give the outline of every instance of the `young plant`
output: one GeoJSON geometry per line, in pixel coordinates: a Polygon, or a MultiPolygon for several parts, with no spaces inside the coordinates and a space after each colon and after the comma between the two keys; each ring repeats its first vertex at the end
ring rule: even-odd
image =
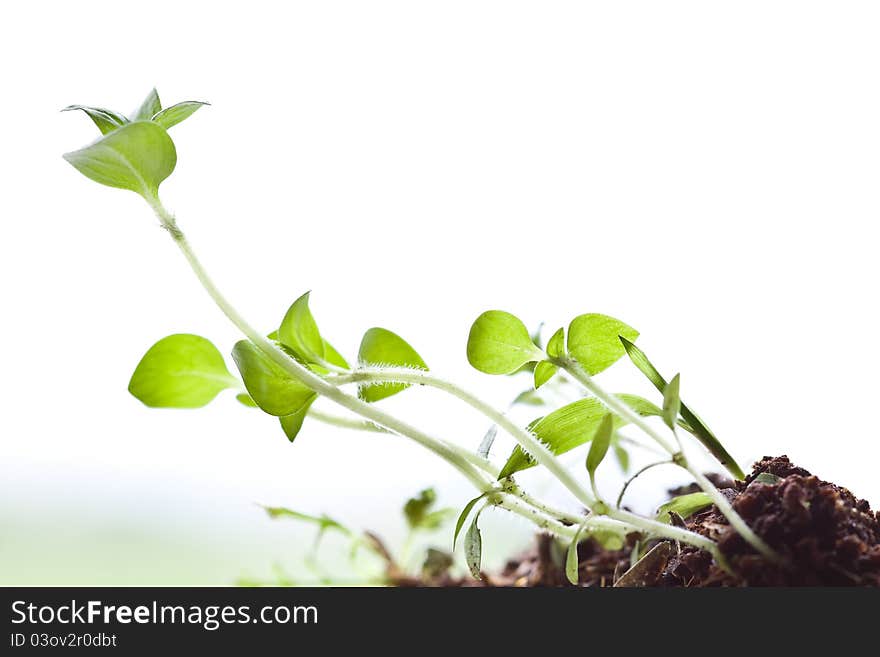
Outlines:
{"type": "MultiPolygon", "coordinates": [[[[454,467],[476,488],[477,495],[460,514],[454,533],[453,543],[472,514],[464,542],[466,561],[475,578],[480,576],[482,537],[477,523],[484,508],[498,507],[531,520],[537,527],[570,543],[568,576],[576,578],[577,542],[589,536],[622,544],[625,536],[636,531],[647,539],[672,539],[707,550],[723,568],[727,566],[716,542],[669,521],[670,513],[690,510],[670,508],[659,518],[641,516],[620,507],[604,501],[593,476],[611,448],[625,471],[630,457],[623,444],[633,440],[618,433],[623,426],[632,425],[648,439],[635,442],[665,454],[661,462],[686,470],[703,491],[701,501],[714,503],[741,537],[768,560],[777,556],[733,509],[728,501],[688,458],[680,431],[695,438],[737,479],[744,473],[706,424],[680,399],[678,376],[668,383],[634,343],[639,332],[615,318],[593,313],[577,315],[566,328],[558,328],[543,349],[516,316],[501,310],[487,310],[474,321],[467,340],[467,357],[473,368],[490,375],[509,375],[526,368],[532,371],[534,388],[517,398],[520,403],[541,403],[544,390],[579,385],[578,398],[554,409],[524,427],[512,421],[506,414],[458,385],[434,375],[422,357],[406,340],[386,328],[371,328],[364,334],[355,359],[348,360],[325,338],[311,312],[308,292],[295,300],[268,333],[253,327],[214,285],[175,218],[160,201],[159,187],[175,168],[178,154],[167,130],[204,105],[191,100],[163,110],[155,89],[131,117],[100,108],[71,106],[88,114],[102,134],[94,143],[64,156],[81,173],[101,184],[137,192],[148,203],[212,300],[244,336],[231,350],[240,379],[230,372],[219,350],[204,337],[179,333],[160,340],[146,352],[133,375],[128,390],[147,406],[193,408],[207,405],[221,390],[232,389],[241,403],[276,417],[289,441],[294,441],[308,420],[352,429],[389,432],[415,441],[454,467]],[[492,427],[476,452],[390,414],[380,402],[413,385],[427,386],[454,397],[486,417],[492,427]],[[529,495],[517,484],[516,473],[536,465],[547,469],[587,511],[586,515],[566,513],[529,495]],[[636,395],[608,393],[594,378],[626,355],[663,395],[662,407],[636,395]],[[517,442],[516,448],[499,468],[488,456],[496,431],[503,430],[517,442]],[[558,455],[591,442],[585,472],[564,467],[558,455]],[[336,405],[348,414],[341,415],[317,408],[318,399],[336,405]],[[661,431],[646,419],[661,418],[667,431],[661,431]]],[[[410,522],[424,522],[418,499],[411,508],[410,522]]]]}

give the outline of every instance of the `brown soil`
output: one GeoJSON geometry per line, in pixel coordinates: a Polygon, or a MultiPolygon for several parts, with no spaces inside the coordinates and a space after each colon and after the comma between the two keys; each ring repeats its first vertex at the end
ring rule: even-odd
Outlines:
{"type": "MultiPolygon", "coordinates": [[[[580,586],[611,586],[615,585],[677,587],[745,586],[880,586],[880,513],[872,512],[868,503],[855,497],[846,489],[823,481],[781,456],[764,458],[755,464],[752,474],[743,482],[733,482],[719,478],[713,480],[730,499],[735,509],[762,538],[784,558],[786,566],[774,565],[759,555],[731,529],[714,505],[684,521],[689,529],[716,540],[735,574],[731,575],[717,566],[708,554],[695,548],[665,541],[646,546],[655,549],[631,572],[633,548],[640,537],[631,534],[625,549],[608,551],[593,541],[583,541],[579,547],[580,586]],[[782,478],[770,484],[755,480],[763,472],[782,478]]],[[[467,586],[570,586],[564,574],[564,548],[547,536],[539,536],[535,548],[509,561],[501,573],[484,575],[483,581],[452,578],[445,572],[415,580],[398,578],[396,583],[404,585],[467,586]]],[[[676,495],[692,491],[685,487],[669,493],[676,495]]]]}

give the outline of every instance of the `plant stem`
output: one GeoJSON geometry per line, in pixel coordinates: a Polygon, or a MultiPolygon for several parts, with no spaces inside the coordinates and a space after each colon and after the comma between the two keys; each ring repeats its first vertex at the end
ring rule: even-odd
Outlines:
{"type": "Polygon", "coordinates": [[[274,343],[250,325],[218,289],[195,254],[172,214],[167,211],[156,197],[149,202],[162,224],[172,237],[205,290],[224,314],[247,338],[288,375],[336,403],[394,433],[408,437],[442,457],[451,464],[482,492],[492,490],[492,484],[467,460],[448,444],[394,417],[378,408],[347,394],[300,364],[290,357],[274,343]]]}
{"type": "Polygon", "coordinates": [[[441,390],[463,401],[498,425],[514,438],[520,446],[540,464],[544,466],[586,507],[591,508],[595,505],[595,498],[561,463],[551,451],[539,441],[535,435],[511,421],[508,417],[474,395],[452,383],[437,377],[423,370],[408,368],[381,368],[365,367],[346,375],[342,375],[328,379],[338,385],[361,382],[375,383],[390,382],[424,385],[441,390]]]}
{"type": "Polygon", "coordinates": [[[554,359],[555,364],[566,371],[613,412],[640,428],[643,432],[654,440],[673,457],[673,462],[689,472],[703,491],[709,496],[734,529],[758,552],[773,562],[779,562],[780,558],[745,522],[730,504],[726,497],[701,473],[689,463],[683,451],[673,446],[640,416],[626,404],[600,387],[583,369],[577,362],[569,358],[554,359]]]}
{"type": "Polygon", "coordinates": [[[628,479],[625,482],[618,496],[615,507],[620,508],[625,493],[631,483],[639,476],[646,471],[657,466],[674,463],[670,460],[665,460],[661,461],[653,462],[645,466],[640,469],[628,479]]]}

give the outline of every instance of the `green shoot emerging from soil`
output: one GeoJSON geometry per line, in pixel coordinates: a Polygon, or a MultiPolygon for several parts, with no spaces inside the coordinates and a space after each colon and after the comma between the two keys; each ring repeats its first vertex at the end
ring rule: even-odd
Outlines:
{"type": "MultiPolygon", "coordinates": [[[[106,109],[76,105],[68,108],[84,111],[101,131],[98,141],[64,156],[82,174],[101,184],[137,192],[153,210],[211,299],[244,336],[231,350],[240,378],[230,372],[220,351],[207,338],[189,334],[169,335],[150,347],[134,371],[128,390],[150,407],[196,408],[206,405],[225,389],[233,389],[241,403],[277,417],[287,440],[294,441],[307,419],[356,430],[389,432],[415,441],[454,467],[476,488],[477,496],[459,513],[451,543],[462,542],[468,570],[480,578],[482,537],[478,522],[484,509],[496,506],[528,519],[541,529],[569,543],[567,574],[577,583],[577,543],[589,537],[620,546],[628,533],[685,542],[708,551],[723,568],[727,564],[714,541],[686,529],[673,520],[714,503],[744,540],[767,559],[777,558],[688,457],[688,437],[696,440],[738,480],[744,473],[709,428],[681,398],[679,375],[667,380],[634,343],[639,332],[615,318],[593,313],[577,315],[566,328],[559,328],[542,348],[519,318],[502,310],[487,310],[474,321],[467,340],[467,358],[474,368],[489,375],[509,375],[527,368],[534,374],[534,389],[521,394],[516,402],[533,402],[542,386],[578,386],[578,397],[522,427],[508,418],[506,410],[495,408],[458,385],[434,375],[411,344],[390,330],[372,327],[364,334],[355,359],[349,360],[324,338],[310,310],[308,292],[296,299],[269,333],[254,328],[221,293],[200,263],[175,218],[160,201],[159,186],[174,170],[178,155],[167,130],[191,115],[205,103],[188,101],[163,109],[155,89],[131,117],[106,109]],[[620,506],[631,477],[616,496],[608,497],[597,486],[595,474],[611,452],[626,470],[629,457],[626,446],[634,442],[655,450],[662,458],[643,469],[663,465],[685,469],[703,491],[666,504],[655,518],[635,514],[620,506]],[[484,415],[493,425],[477,452],[391,415],[379,402],[413,385],[427,386],[454,397],[484,415]],[[516,482],[517,472],[536,466],[547,469],[587,511],[583,514],[566,513],[530,496],[516,482]],[[636,395],[608,392],[594,378],[626,355],[657,390],[661,399],[659,405],[636,395]],[[496,465],[487,456],[498,429],[510,435],[518,445],[503,464],[496,465]],[[568,469],[558,455],[590,442],[585,469],[568,469]],[[320,398],[343,409],[341,413],[327,413],[313,405],[320,398]],[[640,442],[621,435],[620,430],[629,424],[641,432],[640,442]]],[[[412,528],[439,525],[440,517],[431,515],[432,491],[409,503],[406,514],[412,528]]],[[[332,520],[295,514],[301,519],[313,519],[322,531],[347,531],[332,520]]],[[[271,508],[269,514],[294,513],[271,508]]],[[[357,546],[365,539],[350,535],[357,546]]]]}

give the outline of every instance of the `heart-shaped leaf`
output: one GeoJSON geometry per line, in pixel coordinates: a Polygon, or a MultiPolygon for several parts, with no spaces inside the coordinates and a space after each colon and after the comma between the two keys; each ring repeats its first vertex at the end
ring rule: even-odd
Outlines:
{"type": "Polygon", "coordinates": [[[634,341],[639,334],[635,329],[616,319],[602,314],[583,314],[571,321],[568,332],[568,352],[584,369],[590,375],[594,375],[608,368],[623,356],[625,352],[618,336],[623,336],[634,341]]]}
{"type": "Polygon", "coordinates": [[[249,341],[243,340],[237,343],[233,350],[233,357],[240,372],[248,392],[256,404],[266,413],[281,417],[293,415],[308,407],[317,395],[309,388],[287,375],[282,368],[249,341]]]}
{"type": "Polygon", "coordinates": [[[552,378],[558,370],[557,366],[547,361],[541,361],[536,365],[534,373],[534,383],[535,389],[539,388],[552,378]]]}
{"type": "Polygon", "coordinates": [[[112,187],[134,191],[152,203],[157,196],[159,185],[174,171],[177,158],[175,146],[165,130],[157,124],[149,121],[135,121],[114,130],[85,148],[64,154],[64,158],[79,171],[94,181],[112,187]]]}
{"type": "Polygon", "coordinates": [[[239,383],[228,370],[220,352],[210,341],[200,336],[188,334],[174,334],[161,339],[148,350],[135,369],[128,387],[130,393],[146,405],[152,407],[185,408],[197,408],[205,405],[214,399],[219,392],[225,389],[238,387],[239,383]]]}
{"type": "MultiPolygon", "coordinates": [[[[358,355],[358,359],[361,365],[407,367],[423,370],[429,369],[421,357],[408,343],[395,333],[382,328],[374,327],[365,332],[361,342],[358,355]]],[[[384,383],[372,385],[361,385],[358,391],[360,398],[369,402],[374,402],[392,396],[407,388],[409,384],[391,383],[384,383]]]]}
{"type": "Polygon", "coordinates": [[[310,292],[306,292],[291,305],[284,317],[278,330],[277,335],[280,342],[291,350],[304,361],[320,363],[324,357],[325,345],[315,320],[309,308],[309,302],[310,292]]]}
{"type": "Polygon", "coordinates": [[[467,355],[469,363],[479,371],[490,374],[509,374],[516,371],[529,362],[539,361],[544,358],[544,353],[536,346],[523,322],[513,315],[504,311],[490,310],[480,315],[471,327],[467,345],[467,355]]]}

